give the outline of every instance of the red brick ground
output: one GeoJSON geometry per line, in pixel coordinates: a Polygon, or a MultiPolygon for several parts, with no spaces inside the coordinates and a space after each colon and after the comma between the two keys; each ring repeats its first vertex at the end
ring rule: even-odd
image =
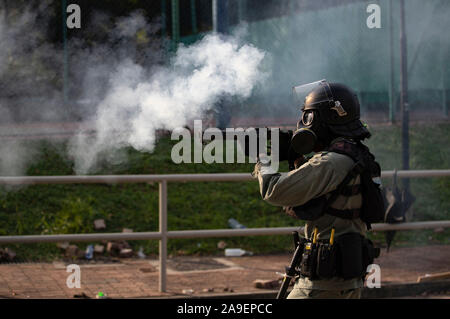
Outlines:
{"type": "MultiPolygon", "coordinates": [[[[90,297],[94,297],[100,290],[113,298],[133,298],[183,296],[183,290],[193,289],[192,295],[226,294],[263,291],[253,287],[253,281],[257,279],[273,280],[278,278],[277,272],[282,272],[284,268],[290,261],[290,255],[261,256],[222,258],[215,261],[210,257],[184,258],[185,262],[177,257],[178,265],[170,259],[167,278],[167,293],[158,292],[158,260],[123,259],[120,263],[106,264],[81,264],[81,288],[68,288],[65,283],[68,276],[64,263],[8,264],[0,264],[0,298],[72,298],[77,294],[83,293],[90,297]],[[207,269],[223,262],[227,264],[218,269],[207,269]],[[207,288],[213,291],[206,292],[207,288]]],[[[377,262],[381,266],[382,276],[382,283],[390,283],[415,282],[418,276],[428,273],[434,273],[450,271],[450,246],[427,246],[411,248],[394,248],[388,255],[384,250],[377,262]]]]}

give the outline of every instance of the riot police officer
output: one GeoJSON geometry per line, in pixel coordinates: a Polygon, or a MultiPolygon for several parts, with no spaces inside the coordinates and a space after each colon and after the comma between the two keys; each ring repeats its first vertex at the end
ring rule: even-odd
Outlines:
{"type": "MultiPolygon", "coordinates": [[[[253,174],[259,181],[261,195],[264,201],[277,206],[283,206],[289,215],[306,221],[302,238],[305,248],[295,281],[295,286],[287,298],[360,298],[367,262],[372,262],[373,258],[367,261],[367,242],[366,233],[371,222],[380,218],[370,218],[370,209],[363,210],[364,203],[369,204],[375,200],[366,197],[363,192],[371,192],[379,187],[381,170],[366,146],[361,142],[371,135],[366,127],[360,120],[360,107],[357,95],[345,85],[322,80],[293,88],[294,92],[301,104],[302,115],[291,141],[291,146],[298,156],[295,165],[295,169],[286,174],[268,171],[266,166],[258,161],[253,174]],[[363,184],[363,171],[370,173],[369,189],[363,184]]],[[[383,214],[377,206],[377,214],[383,214]]]]}

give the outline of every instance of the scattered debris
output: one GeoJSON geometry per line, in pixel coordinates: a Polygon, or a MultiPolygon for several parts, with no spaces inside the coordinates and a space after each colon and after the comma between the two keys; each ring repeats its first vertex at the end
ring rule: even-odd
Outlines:
{"type": "Polygon", "coordinates": [[[280,281],[279,279],[273,280],[268,280],[258,279],[254,281],[253,284],[255,288],[266,289],[276,289],[280,287],[280,281]]]}
{"type": "Polygon", "coordinates": [[[227,245],[225,241],[219,241],[217,245],[218,248],[220,249],[224,249],[227,245]]]}
{"type": "Polygon", "coordinates": [[[16,253],[12,250],[8,248],[2,249],[0,247],[0,262],[2,261],[11,262],[15,259],[16,255],[16,253]]]}
{"type": "Polygon", "coordinates": [[[417,280],[417,282],[423,282],[441,280],[446,280],[450,279],[450,272],[442,272],[444,273],[426,274],[423,276],[419,276],[417,280]]]}
{"type": "Polygon", "coordinates": [[[120,252],[124,249],[129,249],[131,248],[129,244],[125,241],[120,241],[122,242],[108,242],[106,248],[106,250],[109,254],[114,255],[120,255],[120,252]]]}
{"type": "Polygon", "coordinates": [[[104,219],[98,219],[94,221],[94,229],[97,230],[106,229],[106,225],[104,219]]]}
{"type": "Polygon", "coordinates": [[[207,293],[214,292],[214,288],[204,288],[202,291],[202,292],[207,293]]]}
{"type": "Polygon", "coordinates": [[[133,233],[133,229],[123,228],[122,233],[133,233]]]}
{"type": "Polygon", "coordinates": [[[248,255],[250,256],[254,254],[250,251],[246,251],[242,249],[238,248],[227,248],[229,249],[225,249],[225,256],[230,257],[238,257],[246,255],[248,255]]]}
{"type": "Polygon", "coordinates": [[[128,258],[133,256],[133,254],[134,254],[132,249],[128,248],[124,248],[120,250],[119,257],[124,258],[128,258]]]}
{"type": "Polygon", "coordinates": [[[237,229],[243,229],[247,227],[241,224],[235,219],[234,218],[230,218],[229,220],[228,218],[228,224],[230,228],[237,229]]]}
{"type": "Polygon", "coordinates": [[[118,242],[118,243],[121,249],[126,248],[131,248],[130,244],[128,242],[124,241],[122,241],[118,242]]]}
{"type": "Polygon", "coordinates": [[[92,245],[88,245],[85,252],[85,257],[88,261],[89,260],[93,259],[94,255],[94,246],[92,245]]]}
{"type": "Polygon", "coordinates": [[[436,233],[441,233],[445,231],[445,228],[443,227],[437,227],[439,228],[435,228],[434,231],[436,233]]]}
{"type": "Polygon", "coordinates": [[[105,250],[105,246],[103,245],[95,245],[94,248],[94,253],[97,254],[103,254],[104,250],[105,250]]]}
{"type": "Polygon", "coordinates": [[[96,295],[96,299],[108,299],[107,295],[105,293],[101,292],[100,292],[96,295]]]}
{"type": "Polygon", "coordinates": [[[111,254],[116,253],[114,252],[120,251],[119,245],[115,242],[108,242],[107,244],[106,251],[111,254]]]}
{"type": "Polygon", "coordinates": [[[184,294],[193,294],[194,292],[194,290],[192,289],[183,289],[182,292],[184,294]]]}
{"type": "Polygon", "coordinates": [[[141,246],[137,254],[138,257],[142,259],[145,259],[146,257],[145,253],[143,251],[143,247],[141,246]]]}

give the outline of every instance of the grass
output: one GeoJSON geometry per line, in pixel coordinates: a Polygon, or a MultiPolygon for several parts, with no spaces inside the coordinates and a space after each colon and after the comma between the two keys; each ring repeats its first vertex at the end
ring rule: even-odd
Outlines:
{"type": "MultiPolygon", "coordinates": [[[[124,228],[130,228],[136,231],[158,231],[158,184],[128,184],[100,185],[39,185],[0,190],[0,235],[87,233],[94,232],[93,221],[99,218],[105,219],[107,229],[103,232],[120,232],[124,228]]],[[[281,208],[268,205],[260,199],[258,184],[253,182],[228,182],[168,183],[168,230],[209,229],[228,228],[227,219],[234,218],[248,227],[276,227],[302,225],[301,221],[295,220],[283,214],[281,208]]],[[[253,164],[174,164],[169,156],[173,141],[161,139],[153,153],[146,153],[126,148],[127,161],[117,165],[102,165],[94,174],[158,174],[248,172],[253,171],[253,164]]],[[[223,239],[229,247],[238,247],[262,254],[288,251],[292,250],[292,239],[288,236],[256,236],[252,237],[189,239],[172,239],[168,241],[169,254],[178,255],[205,254],[223,254],[216,244],[223,239]]],[[[411,169],[445,169],[450,167],[450,124],[441,124],[432,126],[413,126],[410,133],[411,145],[411,169]]],[[[411,180],[411,191],[417,198],[407,220],[433,220],[448,219],[450,208],[450,178],[424,178],[411,180]]],[[[401,169],[400,126],[380,126],[370,128],[374,135],[367,143],[379,161],[383,170],[401,169]]],[[[27,170],[27,175],[73,175],[73,164],[65,155],[65,143],[39,142],[37,156],[27,170]]],[[[431,243],[449,243],[449,230],[437,234],[432,230],[398,232],[394,245],[423,245],[431,243]]],[[[50,260],[59,256],[60,252],[55,244],[23,244],[8,246],[17,252],[19,257],[30,260],[50,260]]],[[[135,250],[142,246],[147,254],[156,254],[158,250],[158,241],[132,241],[135,250]]],[[[385,237],[381,233],[369,235],[376,241],[382,243],[385,237]]],[[[284,163],[280,170],[286,171],[288,166],[284,163]]],[[[77,243],[82,250],[87,244],[77,243]]],[[[386,179],[383,183],[390,185],[390,181],[386,179]]]]}

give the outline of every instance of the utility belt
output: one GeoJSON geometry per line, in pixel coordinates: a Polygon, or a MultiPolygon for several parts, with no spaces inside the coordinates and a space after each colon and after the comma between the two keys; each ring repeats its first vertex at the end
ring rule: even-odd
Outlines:
{"type": "Polygon", "coordinates": [[[360,278],[365,277],[367,266],[373,263],[374,259],[378,257],[380,252],[380,248],[375,248],[371,241],[358,233],[348,233],[341,235],[334,241],[334,227],[330,239],[331,240],[316,240],[317,234],[317,229],[316,227],[312,241],[294,234],[294,239],[297,249],[299,245],[301,257],[295,268],[295,274],[312,279],[323,279],[335,277],[340,277],[345,279],[360,278]]]}

